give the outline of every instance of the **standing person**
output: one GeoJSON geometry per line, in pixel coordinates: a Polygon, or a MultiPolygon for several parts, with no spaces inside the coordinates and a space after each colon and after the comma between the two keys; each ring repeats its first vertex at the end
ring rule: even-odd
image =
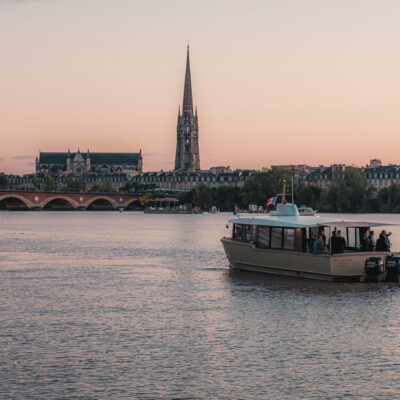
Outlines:
{"type": "Polygon", "coordinates": [[[322,235],[319,235],[315,241],[314,243],[313,250],[313,254],[323,254],[325,248],[323,244],[323,242],[322,235]]]}
{"type": "Polygon", "coordinates": [[[309,252],[313,254],[314,244],[317,238],[315,232],[312,232],[308,242],[309,246],[309,252]]]}
{"type": "Polygon", "coordinates": [[[337,240],[336,231],[334,230],[330,239],[330,250],[332,255],[336,253],[336,242],[337,240]]]}
{"type": "Polygon", "coordinates": [[[361,252],[368,252],[369,250],[368,251],[369,246],[368,233],[367,231],[364,231],[363,235],[360,241],[360,248],[361,252]]]}
{"type": "Polygon", "coordinates": [[[376,251],[379,251],[390,252],[390,250],[391,244],[389,239],[388,238],[391,234],[391,232],[387,233],[386,230],[382,230],[382,231],[380,234],[380,236],[376,243],[376,251]]]}
{"type": "Polygon", "coordinates": [[[390,252],[391,247],[391,243],[389,237],[392,233],[393,232],[386,233],[386,231],[384,231],[385,239],[385,245],[387,249],[386,251],[390,252]]]}
{"type": "Polygon", "coordinates": [[[337,252],[340,253],[344,253],[344,252],[346,245],[346,241],[342,235],[340,230],[338,230],[337,237],[337,244],[338,244],[337,248],[337,252]]]}
{"type": "Polygon", "coordinates": [[[370,233],[368,237],[367,246],[367,251],[372,252],[374,252],[376,247],[376,242],[374,236],[374,231],[370,231],[370,233]]]}
{"type": "Polygon", "coordinates": [[[324,230],[321,230],[319,234],[321,237],[321,238],[324,248],[327,248],[326,238],[324,230]]]}

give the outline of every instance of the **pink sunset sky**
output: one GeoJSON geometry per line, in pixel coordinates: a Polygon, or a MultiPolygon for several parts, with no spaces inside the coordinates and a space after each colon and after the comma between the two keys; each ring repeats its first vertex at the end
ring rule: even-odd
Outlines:
{"type": "Polygon", "coordinates": [[[0,171],[19,174],[33,172],[35,158],[39,151],[89,150],[93,152],[136,152],[142,149],[145,171],[173,168],[176,142],[176,126],[178,107],[182,102],[186,51],[186,44],[190,43],[194,103],[198,105],[201,168],[228,164],[233,168],[257,168],[279,164],[308,164],[313,165],[337,163],[364,165],[372,158],[380,158],[385,163],[399,163],[400,135],[400,2],[383,0],[206,0],[202,1],[180,0],[0,0],[0,134],[0,171]]]}

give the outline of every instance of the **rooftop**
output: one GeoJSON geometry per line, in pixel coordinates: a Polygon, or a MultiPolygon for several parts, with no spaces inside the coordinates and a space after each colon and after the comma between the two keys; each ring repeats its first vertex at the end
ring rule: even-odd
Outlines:
{"type": "MultiPolygon", "coordinates": [[[[92,164],[107,164],[126,165],[137,164],[141,157],[141,153],[88,153],[82,152],[81,155],[86,161],[88,155],[92,164]]],[[[73,159],[77,153],[59,152],[40,152],[39,157],[39,162],[42,164],[65,164],[68,156],[69,156],[73,159]]]]}

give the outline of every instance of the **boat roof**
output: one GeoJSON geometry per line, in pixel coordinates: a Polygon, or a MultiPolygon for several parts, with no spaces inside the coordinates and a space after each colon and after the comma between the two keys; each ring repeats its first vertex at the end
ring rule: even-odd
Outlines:
{"type": "Polygon", "coordinates": [[[249,217],[244,217],[246,218],[239,217],[229,220],[230,223],[275,227],[292,228],[309,228],[322,226],[339,228],[356,227],[367,227],[393,225],[385,222],[362,221],[333,218],[317,216],[303,216],[281,216],[249,217]]]}

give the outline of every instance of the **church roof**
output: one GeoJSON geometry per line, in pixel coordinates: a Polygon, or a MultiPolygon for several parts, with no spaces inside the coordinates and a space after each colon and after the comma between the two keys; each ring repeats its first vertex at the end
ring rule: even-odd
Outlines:
{"type": "MultiPolygon", "coordinates": [[[[92,164],[107,164],[124,165],[128,165],[137,164],[141,157],[141,153],[89,153],[90,160],[92,164]]],[[[69,153],[72,159],[73,159],[77,153],[57,152],[40,152],[39,159],[39,163],[44,164],[65,164],[69,153]]],[[[80,153],[85,160],[87,156],[87,153],[80,153]]]]}

